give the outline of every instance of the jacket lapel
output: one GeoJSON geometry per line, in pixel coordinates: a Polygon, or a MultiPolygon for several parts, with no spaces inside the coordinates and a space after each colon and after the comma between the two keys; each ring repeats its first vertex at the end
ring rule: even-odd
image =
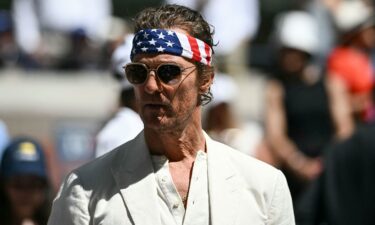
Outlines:
{"type": "Polygon", "coordinates": [[[144,138],[143,132],[141,132],[134,140],[122,146],[118,156],[113,164],[111,169],[115,180],[120,190],[120,192],[131,218],[136,225],[151,224],[160,225],[160,215],[158,211],[157,188],[152,163],[144,138]]]}
{"type": "Polygon", "coordinates": [[[206,140],[208,159],[208,179],[210,203],[211,223],[213,225],[229,225],[234,224],[236,216],[237,209],[239,202],[240,198],[238,189],[239,185],[238,178],[235,173],[230,161],[225,156],[221,154],[223,151],[223,146],[213,141],[206,135],[206,140]]]}

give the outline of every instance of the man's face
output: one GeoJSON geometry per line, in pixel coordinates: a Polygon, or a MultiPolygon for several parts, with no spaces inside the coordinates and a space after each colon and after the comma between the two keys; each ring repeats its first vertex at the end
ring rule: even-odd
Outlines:
{"type": "Polygon", "coordinates": [[[160,64],[171,63],[178,65],[183,70],[179,82],[175,84],[164,84],[158,79],[154,71],[149,72],[149,76],[143,84],[135,85],[135,94],[140,115],[145,125],[145,129],[150,128],[154,130],[163,131],[181,129],[199,117],[198,94],[199,96],[197,81],[197,70],[195,64],[182,57],[166,54],[141,54],[134,57],[134,62],[142,63],[151,69],[156,69],[160,64]]]}

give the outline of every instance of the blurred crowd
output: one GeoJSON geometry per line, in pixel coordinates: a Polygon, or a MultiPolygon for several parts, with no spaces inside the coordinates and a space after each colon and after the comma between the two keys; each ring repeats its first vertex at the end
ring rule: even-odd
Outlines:
{"type": "MultiPolygon", "coordinates": [[[[297,223],[303,225],[331,224],[335,225],[352,224],[370,225],[375,223],[373,200],[375,199],[372,189],[375,185],[375,180],[372,173],[375,157],[375,25],[374,2],[369,0],[306,0],[302,1],[244,0],[168,0],[164,3],[175,3],[185,5],[200,11],[213,26],[216,41],[215,58],[216,76],[212,87],[213,101],[204,108],[204,123],[206,132],[214,138],[280,169],[285,173],[293,198],[297,223]],[[243,77],[254,77],[254,71],[261,71],[262,86],[256,96],[243,96],[253,84],[243,77]],[[254,104],[250,100],[256,98],[261,102],[260,119],[239,111],[238,105],[254,104]]],[[[130,52],[132,41],[132,28],[129,11],[125,10],[121,16],[113,14],[117,6],[106,0],[13,0],[8,8],[0,9],[0,70],[6,68],[19,68],[26,71],[53,70],[97,70],[110,71],[113,78],[121,84],[117,110],[96,133],[92,157],[98,157],[136,136],[143,126],[134,106],[134,95],[132,87],[124,78],[123,66],[130,61],[130,52]]],[[[0,120],[0,154],[1,158],[0,183],[0,224],[45,224],[51,198],[56,192],[51,184],[48,158],[40,140],[30,137],[11,135],[5,123],[0,120]]]]}

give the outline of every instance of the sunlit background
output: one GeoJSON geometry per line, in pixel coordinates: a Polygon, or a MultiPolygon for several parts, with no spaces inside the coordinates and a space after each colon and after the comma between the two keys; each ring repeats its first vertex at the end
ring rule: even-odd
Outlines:
{"type": "MultiPolygon", "coordinates": [[[[49,170],[55,192],[68,171],[94,158],[95,138],[98,132],[107,120],[116,112],[121,84],[113,76],[112,53],[122,42],[126,34],[131,33],[131,20],[138,11],[148,6],[156,6],[166,2],[154,0],[19,0],[1,0],[0,5],[0,118],[6,126],[9,139],[22,135],[32,136],[42,142],[48,156],[49,170]]],[[[218,73],[229,74],[229,81],[217,81],[216,101],[227,101],[232,104],[235,117],[238,123],[246,124],[249,132],[245,141],[248,145],[248,154],[259,156],[256,150],[263,141],[265,127],[266,87],[276,56],[274,49],[278,46],[275,24],[283,13],[293,10],[302,10],[310,14],[317,23],[318,41],[314,43],[313,60],[319,71],[323,70],[329,53],[338,41],[338,32],[335,23],[334,15],[340,0],[203,0],[189,1],[168,1],[169,2],[180,2],[201,11],[215,30],[215,38],[218,73]]],[[[291,34],[300,35],[298,30],[290,30],[291,34]]],[[[367,7],[371,8],[372,2],[366,0],[367,7]]],[[[308,38],[300,38],[301,42],[306,42],[308,38]]]]}

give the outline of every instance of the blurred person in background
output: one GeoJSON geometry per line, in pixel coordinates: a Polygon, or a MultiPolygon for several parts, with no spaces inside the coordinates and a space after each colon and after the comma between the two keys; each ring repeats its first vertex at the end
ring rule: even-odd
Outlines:
{"type": "Polygon", "coordinates": [[[261,126],[255,121],[244,121],[239,118],[234,109],[233,103],[238,97],[238,90],[239,88],[232,76],[221,73],[216,73],[212,86],[213,99],[206,107],[204,115],[204,128],[211,137],[216,140],[226,144],[244,153],[255,157],[270,164],[274,164],[273,159],[269,153],[264,143],[263,130],[261,126]]]}
{"type": "Polygon", "coordinates": [[[357,129],[352,137],[337,145],[331,146],[328,153],[325,158],[325,170],[303,197],[296,208],[296,217],[299,225],[350,225],[354,224],[369,225],[375,224],[374,205],[375,197],[373,191],[375,187],[374,170],[374,166],[375,156],[374,152],[375,146],[375,124],[370,124],[357,129]]]}
{"type": "Polygon", "coordinates": [[[341,85],[343,89],[351,104],[351,111],[357,122],[364,120],[375,120],[374,105],[372,102],[371,91],[375,83],[374,67],[372,63],[371,56],[375,46],[375,18],[372,6],[366,5],[363,1],[358,0],[354,1],[343,1],[338,5],[333,13],[334,20],[339,32],[339,43],[329,56],[327,64],[327,71],[330,78],[337,80],[337,83],[341,85]]]}
{"type": "Polygon", "coordinates": [[[310,60],[315,51],[319,38],[317,34],[317,27],[315,21],[311,15],[303,11],[293,11],[282,14],[278,19],[276,25],[277,61],[277,70],[273,72],[274,78],[270,80],[266,92],[267,99],[265,123],[267,139],[272,151],[279,162],[279,165],[285,173],[292,193],[292,198],[295,202],[311,181],[315,179],[323,170],[321,156],[326,145],[336,138],[341,139],[347,137],[352,133],[353,125],[350,114],[350,106],[342,92],[333,81],[323,76],[319,70],[310,64],[310,60]]]}
{"type": "Polygon", "coordinates": [[[134,35],[127,34],[124,39],[123,43],[116,48],[112,56],[112,76],[121,83],[121,87],[119,99],[119,107],[114,115],[104,126],[97,135],[96,140],[96,145],[95,156],[98,157],[126,142],[134,138],[143,128],[143,123],[138,114],[135,103],[134,89],[132,85],[126,80],[123,67],[128,63],[131,62],[130,57],[132,42],[134,35]]]}
{"type": "Polygon", "coordinates": [[[248,53],[251,41],[256,35],[260,23],[259,2],[258,0],[234,0],[230,1],[224,0],[166,0],[167,3],[175,3],[187,6],[201,12],[204,17],[214,28],[214,41],[217,46],[215,50],[217,68],[219,72],[229,73],[231,75],[241,75],[247,71],[248,53]]]}
{"type": "Polygon", "coordinates": [[[17,59],[17,50],[15,42],[14,43],[13,26],[11,16],[9,12],[5,10],[0,10],[0,69],[15,64],[17,59]]]}
{"type": "MultiPolygon", "coordinates": [[[[344,141],[330,146],[324,158],[325,170],[306,192],[298,203],[296,209],[296,217],[299,225],[350,225],[354,224],[369,225],[375,224],[374,206],[375,196],[374,192],[375,186],[375,179],[374,175],[375,167],[375,121],[362,121],[359,127],[351,137],[344,141]]],[[[371,96],[375,97],[375,87],[371,96]]]]}
{"type": "Polygon", "coordinates": [[[14,23],[15,38],[21,52],[20,63],[24,68],[54,68],[67,69],[96,68],[105,39],[107,33],[110,25],[112,8],[110,0],[14,0],[12,4],[12,12],[14,23]]]}
{"type": "MultiPolygon", "coordinates": [[[[5,123],[0,119],[0,160],[1,158],[6,146],[8,145],[9,139],[8,129],[5,123]]],[[[0,166],[1,164],[1,159],[0,161],[0,166]]]]}
{"type": "Polygon", "coordinates": [[[46,167],[44,151],[40,143],[34,139],[27,137],[16,137],[10,142],[5,151],[1,160],[0,181],[0,200],[1,204],[0,217],[0,225],[43,225],[47,223],[51,203],[50,194],[50,187],[46,167]]]}

